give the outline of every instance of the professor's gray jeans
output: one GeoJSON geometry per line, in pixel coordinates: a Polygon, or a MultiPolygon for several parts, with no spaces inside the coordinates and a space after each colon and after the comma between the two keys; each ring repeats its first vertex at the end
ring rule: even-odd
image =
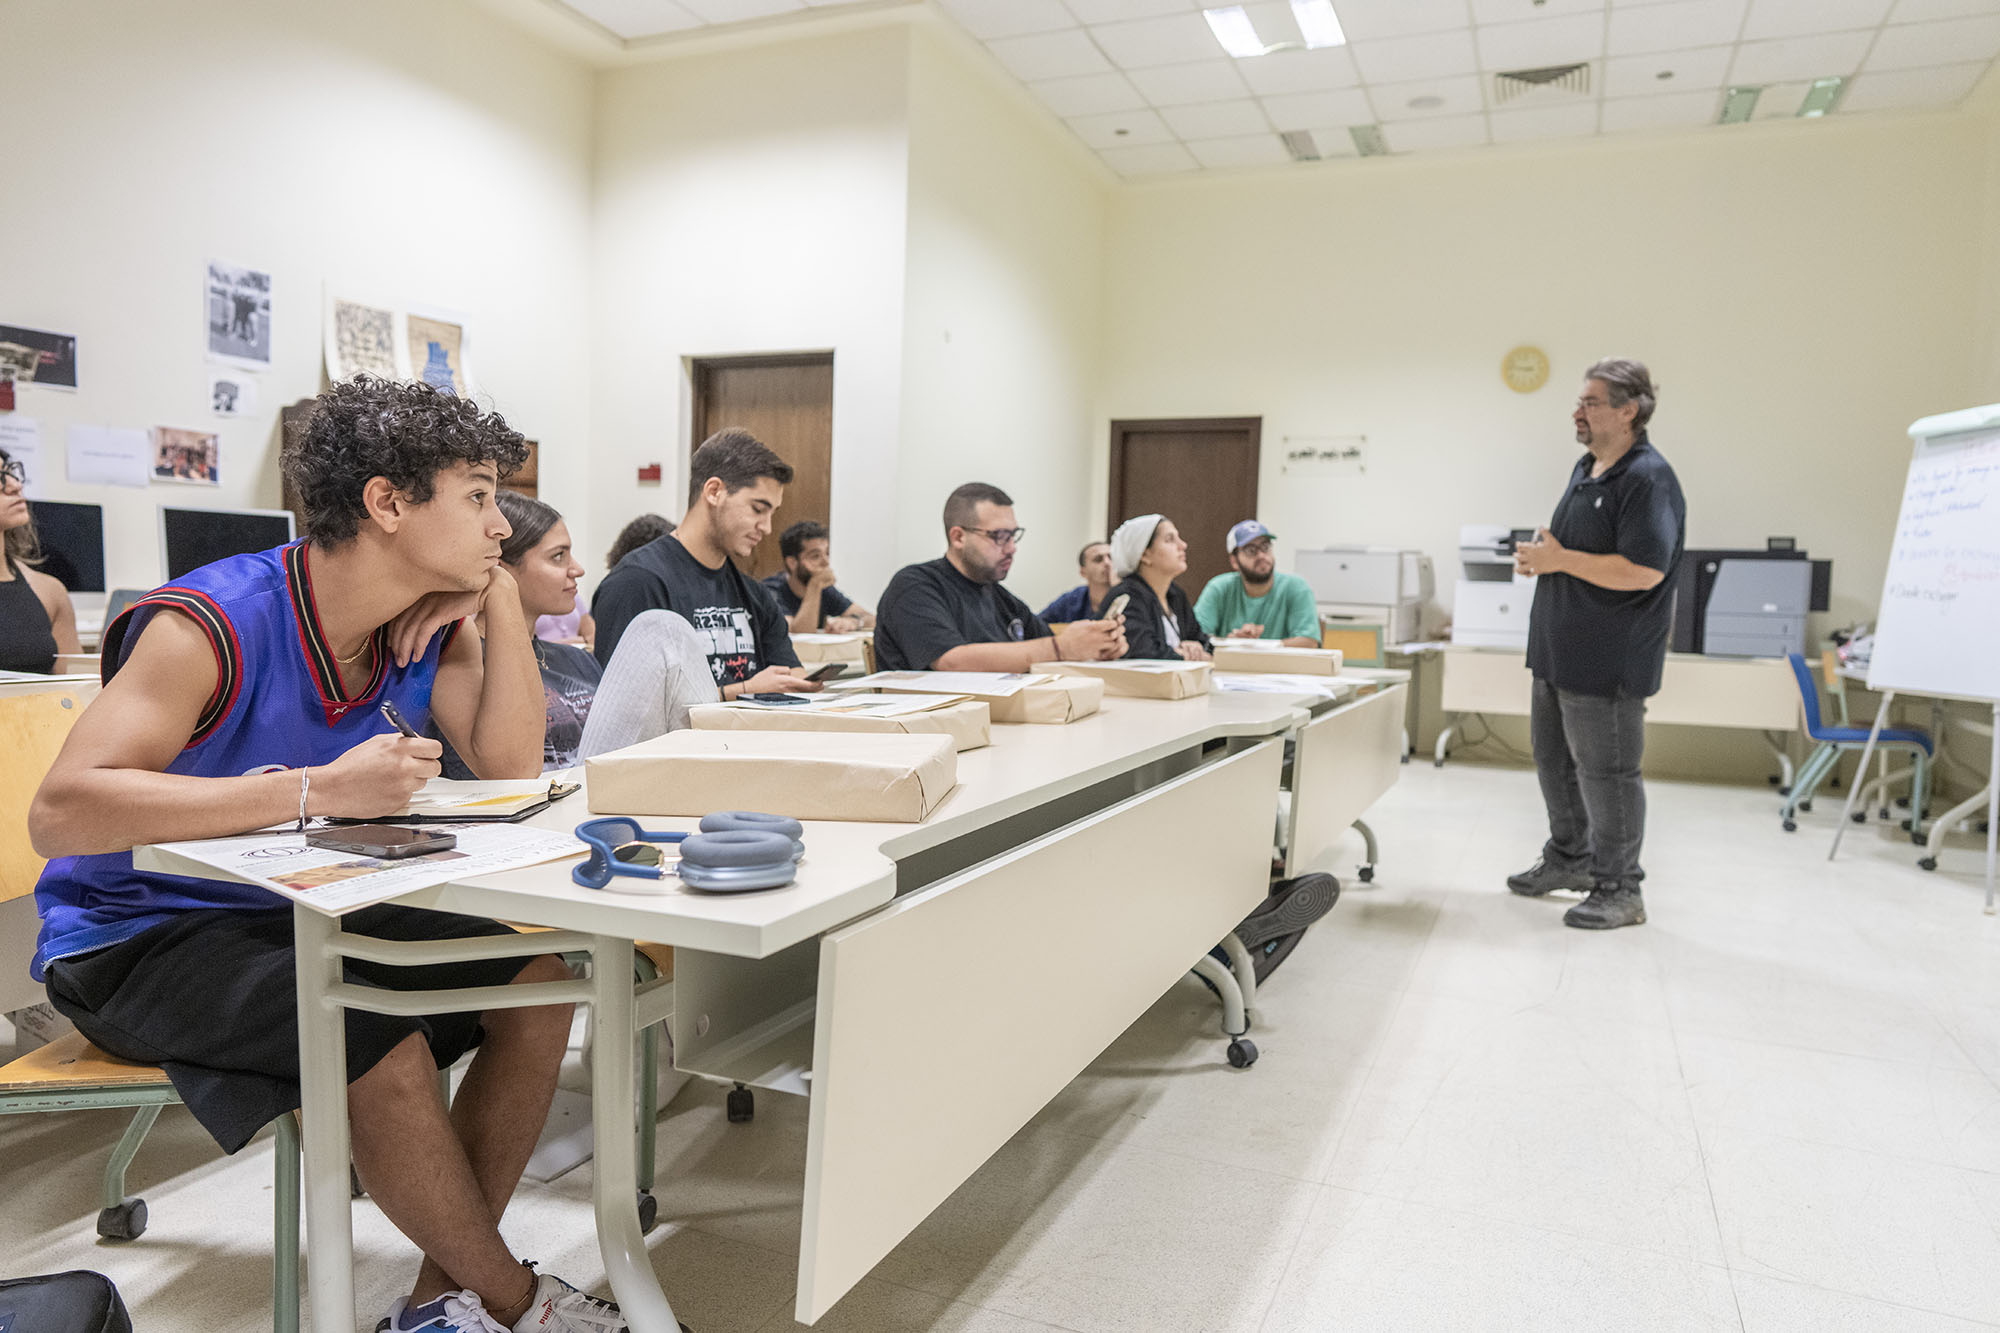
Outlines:
{"type": "Polygon", "coordinates": [[[1645,798],[1641,775],[1645,699],[1634,697],[1609,698],[1559,690],[1539,677],[1532,682],[1531,727],[1534,753],[1551,832],[1543,853],[1549,865],[1586,869],[1598,886],[1637,888],[1643,878],[1639,855],[1644,833],[1645,798]]]}

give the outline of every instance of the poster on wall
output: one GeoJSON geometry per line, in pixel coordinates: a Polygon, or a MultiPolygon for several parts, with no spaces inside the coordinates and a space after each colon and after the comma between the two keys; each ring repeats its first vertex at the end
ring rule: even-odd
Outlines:
{"type": "Polygon", "coordinates": [[[78,387],[76,336],[0,324],[0,378],[23,384],[73,390],[78,387]]]}
{"type": "Polygon", "coordinates": [[[271,275],[258,270],[210,260],[206,272],[207,349],[211,359],[260,370],[269,368],[271,357],[271,275]]]}
{"type": "Polygon", "coordinates": [[[178,428],[156,427],[152,431],[152,480],[156,483],[168,483],[215,486],[219,484],[220,437],[212,433],[178,428]]]}
{"type": "Polygon", "coordinates": [[[410,314],[406,318],[407,341],[414,377],[446,392],[461,395],[470,394],[471,387],[466,367],[467,339],[463,324],[439,318],[410,314]]]}
{"type": "Polygon", "coordinates": [[[254,414],[258,405],[257,381],[254,377],[231,371],[211,372],[208,378],[208,400],[212,414],[219,417],[238,417],[254,414]]]}
{"type": "Polygon", "coordinates": [[[393,310],[340,297],[327,293],[324,339],[324,355],[328,380],[337,384],[361,374],[390,379],[408,378],[396,335],[397,320],[393,310]]]}
{"type": "Polygon", "coordinates": [[[148,482],[152,453],[145,430],[72,425],[66,428],[65,443],[67,478],[72,484],[104,484],[143,488],[148,482]]]}
{"type": "Polygon", "coordinates": [[[4,453],[10,463],[19,465],[23,473],[22,490],[30,499],[41,495],[39,487],[42,477],[42,461],[39,425],[35,419],[10,416],[0,418],[0,453],[4,453]]]}

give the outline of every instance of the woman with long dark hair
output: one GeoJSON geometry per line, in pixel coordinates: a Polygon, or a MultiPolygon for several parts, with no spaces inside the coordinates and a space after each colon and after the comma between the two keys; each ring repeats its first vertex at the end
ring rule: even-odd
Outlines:
{"type": "Polygon", "coordinates": [[[24,467],[0,449],[0,571],[0,670],[49,674],[55,670],[57,654],[79,654],[74,610],[67,591],[59,580],[32,567],[39,560],[39,549],[26,496],[24,467]]]}

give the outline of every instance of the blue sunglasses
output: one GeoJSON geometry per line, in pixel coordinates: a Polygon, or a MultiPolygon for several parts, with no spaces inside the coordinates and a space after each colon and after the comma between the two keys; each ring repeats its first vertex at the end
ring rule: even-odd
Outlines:
{"type": "Polygon", "coordinates": [[[774,888],[793,882],[797,862],[803,855],[802,824],[786,817],[750,812],[725,812],[704,816],[698,833],[647,831],[631,818],[611,817],[585,821],[574,833],[591,851],[586,860],[572,869],[572,881],[587,888],[608,889],[617,876],[659,881],[667,875],[665,845],[679,844],[679,857],[673,871],[687,886],[714,892],[736,892],[774,888]]]}

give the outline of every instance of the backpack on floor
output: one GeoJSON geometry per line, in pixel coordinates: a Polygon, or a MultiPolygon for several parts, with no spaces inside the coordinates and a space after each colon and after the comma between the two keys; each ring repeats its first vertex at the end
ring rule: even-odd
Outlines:
{"type": "Polygon", "coordinates": [[[111,1280],[97,1272],[79,1270],[52,1275],[0,1280],[0,1333],[132,1333],[133,1327],[125,1306],[111,1280]]]}

